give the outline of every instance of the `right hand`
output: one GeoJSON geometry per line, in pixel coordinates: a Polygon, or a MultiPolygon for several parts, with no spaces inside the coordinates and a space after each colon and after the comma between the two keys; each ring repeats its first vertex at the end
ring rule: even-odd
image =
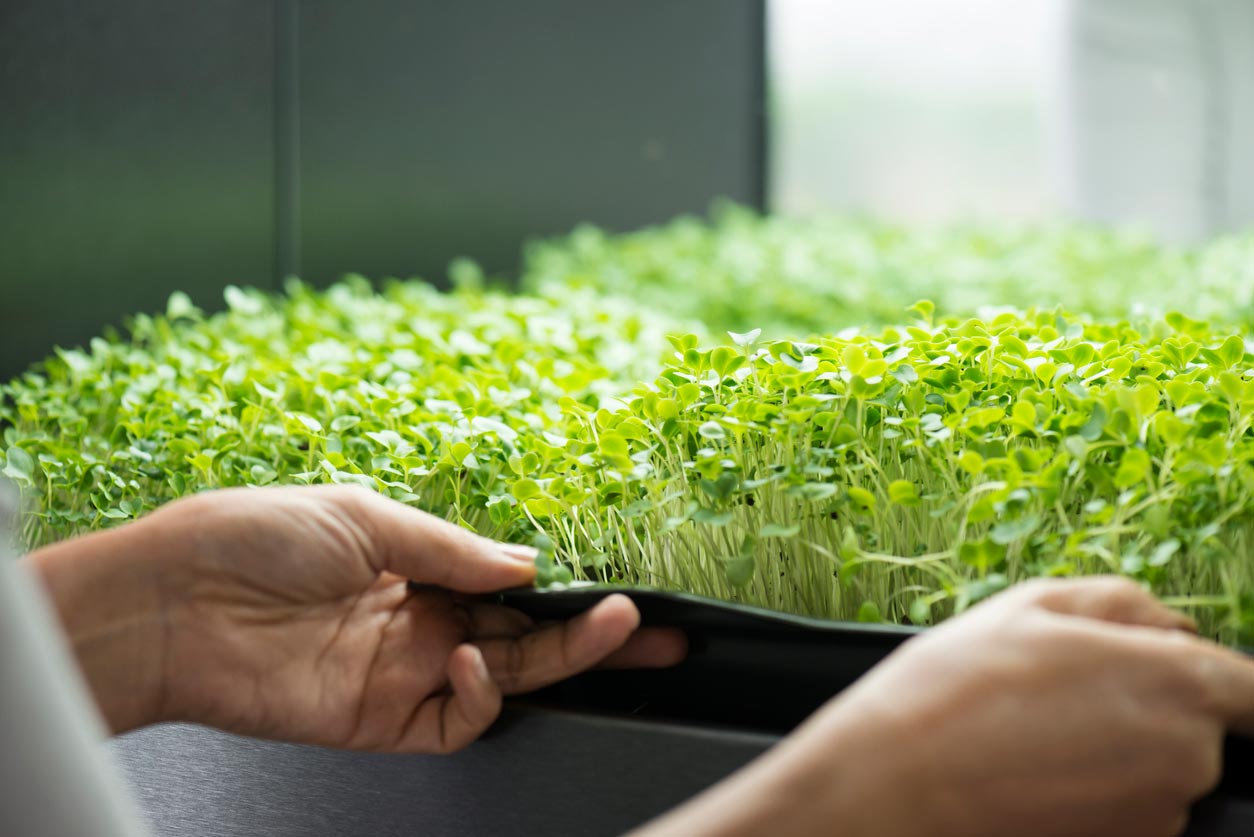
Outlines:
{"type": "Polygon", "coordinates": [[[1027,582],[908,642],[760,760],[645,831],[649,834],[905,835],[1134,836],[1176,835],[1185,829],[1190,805],[1218,783],[1225,730],[1254,735],[1254,661],[1192,635],[1192,623],[1131,582],[1117,577],[1027,582]]]}
{"type": "Polygon", "coordinates": [[[540,626],[518,611],[470,596],[533,583],[535,550],[493,542],[365,489],[334,486],[222,489],[173,502],[133,524],[55,545],[29,556],[51,592],[78,660],[104,714],[115,732],[162,720],[189,720],[242,734],[338,747],[403,752],[447,753],[468,745],[497,719],[504,695],[531,691],[596,666],[671,666],[684,657],[687,642],[678,631],[639,627],[639,613],[627,597],[615,594],[568,622],[540,626]],[[441,588],[410,589],[410,580],[441,588]]]}

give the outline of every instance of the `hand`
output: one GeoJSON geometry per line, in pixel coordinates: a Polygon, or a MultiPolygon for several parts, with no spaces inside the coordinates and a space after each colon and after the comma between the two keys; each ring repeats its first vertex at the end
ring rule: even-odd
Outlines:
{"type": "Polygon", "coordinates": [[[1254,735],[1254,661],[1191,635],[1192,624],[1129,581],[1114,577],[1024,584],[907,643],[767,755],[708,794],[644,830],[643,834],[728,835],[771,833],[790,835],[1020,835],[1024,837],[1103,835],[1176,835],[1184,829],[1190,805],[1219,780],[1224,729],[1254,735]]]}
{"type": "Polygon", "coordinates": [[[615,595],[568,623],[539,628],[518,611],[460,596],[530,584],[534,578],[533,549],[501,545],[367,491],[337,487],[223,490],[185,499],[97,540],[95,550],[81,540],[31,556],[48,582],[91,684],[115,730],[164,719],[192,720],[243,734],[362,749],[439,753],[454,751],[478,737],[499,715],[502,695],[533,690],[597,665],[658,666],[676,663],[685,652],[682,634],[638,627],[639,616],[629,599],[615,595]],[[408,579],[438,586],[446,590],[409,590],[408,579]]]}

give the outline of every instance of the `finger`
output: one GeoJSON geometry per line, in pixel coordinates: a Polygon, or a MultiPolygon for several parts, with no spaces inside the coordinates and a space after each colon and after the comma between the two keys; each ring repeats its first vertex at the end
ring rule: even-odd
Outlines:
{"type": "Polygon", "coordinates": [[[607,656],[596,668],[608,669],[643,668],[663,668],[675,665],[683,661],[687,656],[689,647],[686,634],[681,630],[670,628],[655,628],[647,627],[638,629],[621,648],[607,656]]]}
{"type": "Polygon", "coordinates": [[[550,626],[515,639],[489,639],[478,642],[490,672],[505,694],[513,694],[535,690],[566,678],[595,666],[624,645],[639,625],[639,612],[626,596],[616,594],[607,597],[591,609],[567,622],[550,626]]]}
{"type": "Polygon", "coordinates": [[[1041,579],[1021,586],[1022,595],[1034,603],[1056,613],[1129,625],[1196,632],[1196,624],[1190,617],[1165,605],[1144,588],[1132,580],[1117,576],[1097,576],[1077,579],[1041,579]]]}
{"type": "Polygon", "coordinates": [[[391,572],[421,583],[431,584],[460,592],[480,593],[533,584],[535,576],[535,551],[527,547],[512,544],[507,551],[500,544],[426,513],[368,491],[345,492],[344,501],[356,521],[366,528],[374,548],[372,558],[376,570],[391,572]]]}
{"type": "Polygon", "coordinates": [[[1158,670],[1174,673],[1180,686],[1174,691],[1192,702],[1192,708],[1217,721],[1226,728],[1247,736],[1254,736],[1254,659],[1245,654],[1219,645],[1209,640],[1181,633],[1166,634],[1151,628],[1128,626],[1093,634],[1088,642],[1115,641],[1122,643],[1121,656],[1142,658],[1147,671],[1158,665],[1158,670]]]}
{"type": "Polygon", "coordinates": [[[1181,662],[1194,667],[1206,704],[1227,728],[1245,736],[1254,736],[1254,660],[1243,654],[1217,645],[1206,640],[1189,638],[1188,643],[1176,643],[1170,652],[1179,655],[1181,662]]]}
{"type": "Polygon", "coordinates": [[[502,703],[501,690],[491,676],[481,653],[474,645],[464,644],[457,647],[448,659],[448,677],[452,694],[431,697],[424,701],[402,739],[398,751],[448,754],[464,748],[483,734],[499,715],[502,703]]]}
{"type": "MultiPolygon", "coordinates": [[[[596,668],[655,668],[668,667],[679,663],[687,656],[688,643],[686,634],[677,628],[638,628],[622,647],[612,653],[598,664],[596,668]]],[[[468,639],[518,638],[537,629],[535,620],[515,608],[483,603],[473,603],[465,607],[470,623],[468,639]]]]}
{"type": "Polygon", "coordinates": [[[465,602],[464,606],[469,619],[468,639],[515,638],[536,630],[536,623],[532,618],[516,609],[500,605],[478,602],[465,602]]]}

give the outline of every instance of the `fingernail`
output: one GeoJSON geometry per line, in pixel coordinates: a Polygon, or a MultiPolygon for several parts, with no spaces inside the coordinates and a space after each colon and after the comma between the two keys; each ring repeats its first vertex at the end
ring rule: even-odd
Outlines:
{"type": "Polygon", "coordinates": [[[514,560],[530,564],[533,563],[538,555],[538,550],[530,546],[519,544],[499,543],[498,548],[508,557],[514,560]]]}
{"type": "Polygon", "coordinates": [[[491,676],[486,664],[486,661],[481,652],[476,649],[476,653],[472,656],[474,673],[477,679],[481,682],[491,682],[491,676]]]}

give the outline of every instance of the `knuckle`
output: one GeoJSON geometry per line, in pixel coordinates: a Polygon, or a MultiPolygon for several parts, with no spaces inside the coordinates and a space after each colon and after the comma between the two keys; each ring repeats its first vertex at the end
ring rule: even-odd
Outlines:
{"type": "Polygon", "coordinates": [[[1214,659],[1200,647],[1197,639],[1182,632],[1168,632],[1155,640],[1162,664],[1175,698],[1185,708],[1210,715],[1219,710],[1216,679],[1213,675],[1214,659]]]}
{"type": "Polygon", "coordinates": [[[1183,662],[1187,665],[1189,678],[1187,682],[1189,694],[1193,699],[1191,706],[1209,719],[1223,719],[1232,715],[1235,701],[1238,705],[1245,701],[1234,692],[1234,682],[1228,669],[1231,661],[1225,657],[1233,652],[1213,647],[1204,647],[1204,641],[1194,639],[1191,643],[1191,654],[1181,656],[1186,658],[1183,662]]]}
{"type": "Polygon", "coordinates": [[[1112,617],[1134,618],[1144,613],[1144,609],[1156,603],[1154,596],[1138,583],[1130,578],[1119,576],[1111,576],[1102,579],[1094,586],[1101,594],[1110,610],[1112,617]]]}
{"type": "Polygon", "coordinates": [[[1198,639],[1194,635],[1181,631],[1167,631],[1155,641],[1170,654],[1185,659],[1192,659],[1198,649],[1198,639]]]}
{"type": "Polygon", "coordinates": [[[1132,579],[1122,576],[1109,575],[1078,578],[1053,578],[1033,579],[1019,585],[1022,597],[1026,602],[1039,606],[1049,607],[1067,603],[1087,601],[1104,601],[1108,607],[1132,607],[1143,603],[1153,598],[1142,586],[1132,579]]]}
{"type": "Polygon", "coordinates": [[[329,512],[322,520],[322,530],[325,534],[342,554],[355,556],[373,565],[375,556],[379,551],[380,539],[372,526],[368,515],[362,513],[358,507],[349,502],[336,502],[329,508],[329,512]]]}
{"type": "Polygon", "coordinates": [[[1057,595],[1060,588],[1059,582],[1055,579],[1035,578],[1022,583],[1018,588],[1021,598],[1033,603],[1042,603],[1057,595]]]}
{"type": "Polygon", "coordinates": [[[999,596],[995,601],[1000,602],[1005,608],[1013,610],[1021,610],[1047,607],[1061,591],[1061,586],[1058,579],[1036,578],[1025,580],[999,596]]]}
{"type": "Polygon", "coordinates": [[[1132,579],[1125,576],[1116,576],[1112,575],[1092,579],[1095,587],[1099,585],[1111,595],[1120,597],[1140,599],[1149,598],[1147,591],[1138,583],[1132,579]]]}

